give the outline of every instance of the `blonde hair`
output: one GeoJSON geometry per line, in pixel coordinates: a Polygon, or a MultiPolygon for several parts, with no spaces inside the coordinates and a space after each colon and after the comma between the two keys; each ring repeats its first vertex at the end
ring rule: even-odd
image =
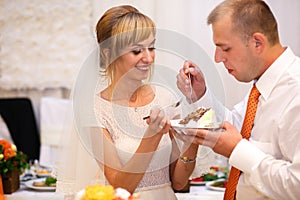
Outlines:
{"type": "MultiPolygon", "coordinates": [[[[131,6],[127,5],[113,7],[106,11],[102,17],[99,20],[96,26],[97,41],[100,47],[100,68],[104,74],[109,80],[111,83],[113,80],[113,76],[115,68],[114,61],[121,55],[121,51],[125,48],[129,46],[140,42],[148,38],[152,35],[155,36],[156,32],[155,23],[148,17],[140,12],[135,8],[131,6]],[[105,54],[104,49],[109,49],[109,55],[105,54]]],[[[149,80],[153,73],[151,69],[149,80]]]]}
{"type": "Polygon", "coordinates": [[[278,29],[276,20],[272,12],[269,7],[264,1],[260,0],[226,0],[218,5],[209,15],[207,19],[207,24],[209,25],[214,23],[220,20],[225,16],[230,16],[232,24],[232,31],[237,32],[246,43],[254,32],[259,32],[265,35],[272,46],[279,42],[278,29]]]}

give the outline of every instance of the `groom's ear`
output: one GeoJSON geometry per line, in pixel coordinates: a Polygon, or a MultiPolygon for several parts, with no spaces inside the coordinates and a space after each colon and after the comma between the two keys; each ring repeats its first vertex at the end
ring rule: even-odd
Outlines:
{"type": "Polygon", "coordinates": [[[261,53],[263,50],[266,44],[266,40],[267,40],[265,36],[263,34],[259,33],[254,33],[252,36],[252,40],[251,40],[256,52],[261,53]]]}

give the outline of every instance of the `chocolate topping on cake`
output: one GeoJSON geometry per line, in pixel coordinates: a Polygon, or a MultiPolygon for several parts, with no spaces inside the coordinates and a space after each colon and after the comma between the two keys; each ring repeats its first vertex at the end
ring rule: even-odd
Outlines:
{"type": "Polygon", "coordinates": [[[209,110],[211,109],[209,108],[205,108],[201,107],[199,108],[195,111],[194,111],[189,114],[178,123],[181,124],[188,124],[190,120],[192,120],[196,122],[209,110]]]}

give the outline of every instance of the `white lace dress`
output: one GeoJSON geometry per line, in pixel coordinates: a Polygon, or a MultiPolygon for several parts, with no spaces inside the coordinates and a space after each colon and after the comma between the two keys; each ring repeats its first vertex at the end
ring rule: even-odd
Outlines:
{"type": "MultiPolygon", "coordinates": [[[[96,96],[95,105],[95,114],[100,126],[106,128],[109,132],[119,156],[120,159],[123,165],[133,156],[137,149],[145,131],[148,126],[143,118],[145,116],[149,115],[149,110],[155,106],[161,106],[168,105],[176,101],[176,97],[163,87],[156,86],[156,94],[154,100],[149,104],[145,106],[136,108],[132,107],[126,107],[114,104],[96,96]]],[[[141,199],[160,199],[164,196],[164,199],[177,199],[172,189],[169,174],[169,167],[171,151],[172,149],[171,140],[168,134],[165,134],[162,138],[160,143],[152,159],[144,176],[135,191],[141,194],[141,199]]],[[[203,156],[198,156],[197,166],[194,171],[194,177],[199,176],[208,171],[213,159],[213,154],[206,149],[199,148],[203,156]]],[[[179,113],[181,108],[171,110],[171,109],[166,112],[171,117],[179,113]]]]}

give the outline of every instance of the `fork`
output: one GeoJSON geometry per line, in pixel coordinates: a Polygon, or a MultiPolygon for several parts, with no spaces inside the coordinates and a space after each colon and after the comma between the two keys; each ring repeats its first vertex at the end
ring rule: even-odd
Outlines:
{"type": "Polygon", "coordinates": [[[191,75],[189,71],[188,76],[190,82],[189,85],[190,93],[189,98],[191,99],[189,99],[191,103],[192,101],[192,94],[193,90],[192,85],[191,75]]]}
{"type": "MultiPolygon", "coordinates": [[[[182,100],[182,99],[181,97],[178,101],[172,104],[162,107],[162,111],[163,110],[167,108],[172,107],[176,108],[177,107],[181,104],[182,100]]],[[[150,116],[150,115],[143,117],[143,120],[145,120],[151,117],[150,116]]]]}

